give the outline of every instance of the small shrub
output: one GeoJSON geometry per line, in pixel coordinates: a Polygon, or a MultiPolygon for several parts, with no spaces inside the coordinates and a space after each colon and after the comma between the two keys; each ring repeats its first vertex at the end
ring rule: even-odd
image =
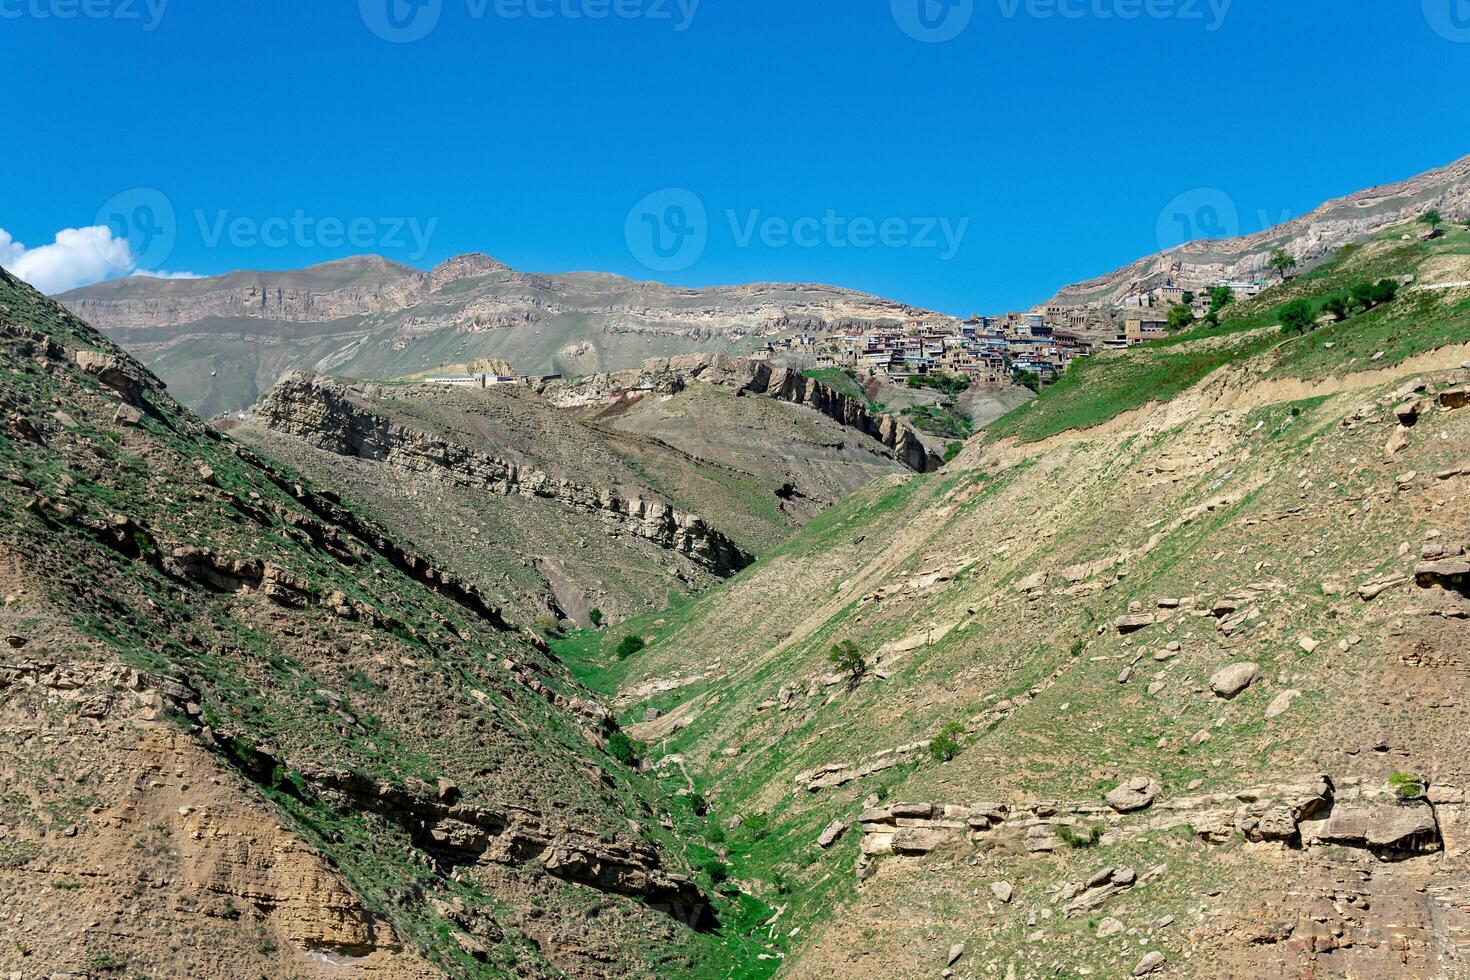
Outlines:
{"type": "Polygon", "coordinates": [[[944,463],[952,462],[960,453],[964,447],[963,442],[956,441],[950,443],[946,449],[944,456],[944,463]]]}
{"type": "Polygon", "coordinates": [[[717,847],[722,846],[726,843],[728,839],[724,830],[717,826],[712,826],[705,832],[705,839],[712,845],[717,847]]]}
{"type": "Polygon", "coordinates": [[[589,620],[595,628],[599,628],[602,624],[604,616],[603,612],[598,608],[594,608],[589,611],[589,620]]]}
{"type": "Polygon", "coordinates": [[[964,732],[964,726],[958,723],[950,723],[931,741],[928,749],[931,756],[936,762],[943,763],[950,761],[959,754],[961,747],[957,740],[964,732]]]}
{"type": "Polygon", "coordinates": [[[1401,800],[1414,800],[1424,794],[1424,782],[1422,778],[1415,774],[1403,772],[1394,772],[1388,779],[1388,785],[1401,800]]]}
{"type": "Polygon", "coordinates": [[[559,636],[561,632],[561,620],[553,614],[549,613],[539,615],[536,620],[537,626],[543,633],[549,636],[559,636]]]}
{"type": "Polygon", "coordinates": [[[647,644],[643,637],[636,635],[631,635],[623,638],[616,649],[615,656],[620,661],[628,659],[643,650],[647,644]]]}
{"type": "Polygon", "coordinates": [[[731,875],[731,869],[729,865],[717,858],[710,858],[705,861],[702,867],[713,883],[718,885],[728,881],[731,875]]]}
{"type": "Polygon", "coordinates": [[[1057,827],[1057,835],[1069,848],[1081,850],[1090,849],[1097,847],[1104,833],[1104,828],[1099,825],[1092,825],[1085,835],[1076,833],[1071,826],[1061,825],[1057,827]]]}

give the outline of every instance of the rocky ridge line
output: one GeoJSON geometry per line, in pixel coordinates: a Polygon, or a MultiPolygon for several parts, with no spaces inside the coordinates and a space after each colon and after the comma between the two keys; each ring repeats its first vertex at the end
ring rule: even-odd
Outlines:
{"type": "Polygon", "coordinates": [[[588,487],[400,425],[353,403],[350,387],[299,372],[281,380],[258,410],[258,420],[271,429],[299,437],[320,450],[376,461],[410,472],[439,472],[456,481],[493,492],[543,498],[607,520],[633,536],[681,554],[718,576],[729,577],[751,563],[753,558],[720,531],[709,526],[698,516],[682,512],[662,501],[639,496],[625,497],[613,490],[588,487]]]}

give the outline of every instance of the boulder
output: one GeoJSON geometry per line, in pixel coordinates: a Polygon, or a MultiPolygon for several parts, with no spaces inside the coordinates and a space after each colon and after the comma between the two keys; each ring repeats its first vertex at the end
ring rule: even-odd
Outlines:
{"type": "Polygon", "coordinates": [[[1124,635],[1135,632],[1156,624],[1156,617],[1152,614],[1131,614],[1119,617],[1115,621],[1115,626],[1118,632],[1124,635]]]}
{"type": "Polygon", "coordinates": [[[893,851],[898,854],[915,855],[927,854],[940,846],[945,841],[945,834],[938,830],[919,828],[904,828],[896,831],[893,835],[891,845],[893,851]]]}
{"type": "Polygon", "coordinates": [[[1140,776],[1129,779],[1105,795],[1105,801],[1115,812],[1128,813],[1142,810],[1152,805],[1162,791],[1162,786],[1157,780],[1140,776]]]}
{"type": "Polygon", "coordinates": [[[934,813],[934,808],[932,804],[924,803],[918,803],[900,802],[893,805],[890,809],[891,815],[896,818],[910,818],[927,819],[932,817],[934,813]]]}
{"type": "Polygon", "coordinates": [[[1162,970],[1167,960],[1163,953],[1156,951],[1151,951],[1144,956],[1132,972],[1133,977],[1142,977],[1162,970]]]}
{"type": "Polygon", "coordinates": [[[1372,803],[1336,803],[1324,819],[1303,821],[1299,826],[1303,843],[1332,843],[1398,853],[1432,853],[1442,848],[1442,840],[1434,809],[1422,800],[1406,803],[1394,802],[1372,803]]]}
{"type": "Polygon", "coordinates": [[[1001,902],[1007,904],[1011,902],[1014,894],[1013,886],[1007,882],[1002,881],[993,883],[990,887],[991,892],[996,899],[1001,902]]]}
{"type": "Polygon", "coordinates": [[[1106,917],[1099,922],[1096,934],[1098,938],[1103,939],[1123,933],[1126,928],[1122,921],[1113,917],[1106,917]]]}
{"type": "Polygon", "coordinates": [[[951,966],[965,953],[965,943],[955,943],[948,950],[946,961],[946,966],[951,966]]]}
{"type": "Polygon", "coordinates": [[[1470,388],[1462,387],[1441,392],[1438,397],[1439,404],[1447,410],[1456,410],[1470,406],[1470,388]]]}
{"type": "Polygon", "coordinates": [[[1260,678],[1260,667],[1254,662],[1242,662],[1222,667],[1213,674],[1210,680],[1210,685],[1214,693],[1221,698],[1230,699],[1244,691],[1260,678]]]}
{"type": "Polygon", "coordinates": [[[846,832],[847,824],[840,820],[835,820],[821,832],[817,841],[819,847],[826,849],[832,846],[846,832]]]}

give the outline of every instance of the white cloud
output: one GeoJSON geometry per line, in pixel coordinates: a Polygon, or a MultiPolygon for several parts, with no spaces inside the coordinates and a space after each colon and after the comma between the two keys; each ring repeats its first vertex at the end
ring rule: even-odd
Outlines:
{"type": "Polygon", "coordinates": [[[198,279],[207,277],[190,272],[172,272],[164,270],[156,270],[138,269],[131,272],[130,277],[154,278],[156,279],[177,280],[198,279]]]}
{"type": "Polygon", "coordinates": [[[149,275],[164,278],[193,278],[192,274],[138,269],[136,258],[127,239],[115,237],[110,229],[102,225],[76,229],[65,229],[57,232],[54,242],[31,249],[16,240],[4,229],[0,227],[0,264],[45,294],[54,295],[85,285],[131,275],[149,275]]]}

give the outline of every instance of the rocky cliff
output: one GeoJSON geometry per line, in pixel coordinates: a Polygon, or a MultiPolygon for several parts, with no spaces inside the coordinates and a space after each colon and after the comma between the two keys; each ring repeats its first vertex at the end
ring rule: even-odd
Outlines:
{"type": "Polygon", "coordinates": [[[830,330],[853,324],[953,323],[951,318],[851,290],[812,284],[768,284],[688,289],[595,273],[539,274],[516,271],[487,256],[472,254],[451,258],[427,273],[369,255],[287,272],[241,272],[195,280],[124,279],[85,287],[61,297],[63,303],[160,371],[171,388],[190,406],[209,415],[248,407],[286,370],[314,370],[348,377],[394,379],[487,357],[506,359],[521,373],[576,375],[632,368],[654,353],[755,349],[769,337],[830,330]]]}
{"type": "Polygon", "coordinates": [[[685,556],[717,576],[730,576],[753,561],[737,544],[698,517],[678,510],[665,501],[637,495],[627,497],[614,488],[587,486],[390,421],[352,400],[352,389],[330,380],[299,374],[282,379],[259,408],[257,419],[269,428],[300,437],[312,445],[335,453],[383,462],[408,471],[438,473],[450,480],[496,493],[539,497],[599,519],[617,530],[685,556]]]}

